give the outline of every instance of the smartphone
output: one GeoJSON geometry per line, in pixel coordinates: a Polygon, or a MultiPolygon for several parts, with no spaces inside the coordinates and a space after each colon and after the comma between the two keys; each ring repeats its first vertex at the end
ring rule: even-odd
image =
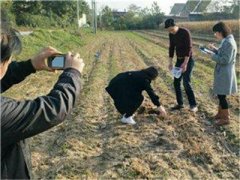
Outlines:
{"type": "Polygon", "coordinates": [[[65,54],[57,54],[59,55],[52,56],[48,58],[48,67],[50,67],[52,69],[59,70],[63,70],[65,68],[65,64],[66,56],[65,54]]]}

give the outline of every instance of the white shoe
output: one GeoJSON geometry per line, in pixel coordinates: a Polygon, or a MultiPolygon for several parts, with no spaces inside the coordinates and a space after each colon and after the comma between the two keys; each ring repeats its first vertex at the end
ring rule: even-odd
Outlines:
{"type": "Polygon", "coordinates": [[[131,124],[129,125],[134,125],[137,123],[133,120],[132,116],[131,116],[127,118],[126,119],[124,115],[123,118],[121,120],[122,123],[131,124]]]}
{"type": "Polygon", "coordinates": [[[198,110],[198,107],[196,106],[192,106],[191,108],[190,106],[190,111],[195,112],[199,111],[198,110]]]}

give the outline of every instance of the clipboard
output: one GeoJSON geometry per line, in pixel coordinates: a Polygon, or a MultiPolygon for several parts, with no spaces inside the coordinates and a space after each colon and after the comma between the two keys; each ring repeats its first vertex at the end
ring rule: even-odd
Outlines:
{"type": "Polygon", "coordinates": [[[199,47],[200,51],[206,54],[215,54],[215,52],[210,50],[210,49],[203,47],[199,47]]]}

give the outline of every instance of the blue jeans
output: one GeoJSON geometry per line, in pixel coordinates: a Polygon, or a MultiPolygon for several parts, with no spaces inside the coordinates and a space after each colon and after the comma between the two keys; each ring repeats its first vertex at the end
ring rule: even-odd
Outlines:
{"type": "MultiPolygon", "coordinates": [[[[193,68],[195,63],[193,59],[191,58],[190,57],[188,64],[187,69],[185,73],[183,73],[181,77],[177,79],[178,78],[174,78],[174,86],[176,94],[177,101],[178,105],[183,105],[183,98],[181,88],[181,81],[183,78],[183,83],[185,91],[187,95],[190,107],[191,106],[195,106],[197,105],[195,97],[191,84],[191,77],[193,68]]],[[[176,65],[174,66],[179,67],[180,67],[184,61],[184,59],[177,59],[176,65]]]]}

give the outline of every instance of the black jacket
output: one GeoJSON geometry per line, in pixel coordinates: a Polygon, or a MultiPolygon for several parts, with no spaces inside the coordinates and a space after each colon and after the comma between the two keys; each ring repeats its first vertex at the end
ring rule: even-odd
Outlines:
{"type": "MultiPolygon", "coordinates": [[[[30,171],[31,173],[30,167],[31,163],[29,157],[28,147],[25,143],[25,139],[45,131],[52,127],[57,125],[62,122],[71,111],[80,91],[80,74],[76,69],[69,68],[62,73],[58,81],[48,95],[37,98],[33,100],[27,100],[19,101],[1,96],[1,179],[29,179],[31,176],[30,171]]],[[[23,62],[12,62],[9,67],[7,73],[1,81],[1,92],[5,91],[13,85],[22,81],[29,75],[35,72],[30,60],[23,62]]]]}
{"type": "Polygon", "coordinates": [[[160,106],[162,104],[159,102],[159,98],[155,93],[151,86],[151,82],[143,71],[129,71],[131,72],[126,72],[118,74],[118,75],[111,80],[106,90],[110,95],[113,98],[114,102],[120,106],[129,106],[141,103],[143,100],[143,96],[141,92],[145,90],[148,94],[152,101],[156,106],[160,106]]]}

